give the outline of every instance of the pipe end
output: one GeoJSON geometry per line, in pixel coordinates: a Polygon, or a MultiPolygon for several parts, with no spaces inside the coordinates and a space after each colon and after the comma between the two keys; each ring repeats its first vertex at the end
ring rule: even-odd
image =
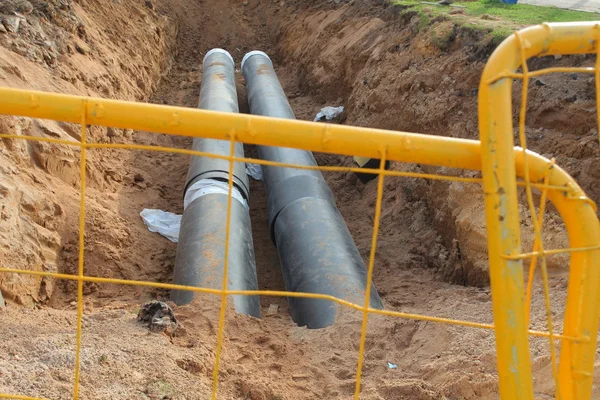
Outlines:
{"type": "Polygon", "coordinates": [[[241,69],[243,72],[244,65],[247,60],[251,57],[257,55],[261,55],[267,58],[272,65],[272,61],[270,58],[265,52],[257,50],[253,50],[255,51],[251,51],[245,54],[241,63],[241,69]]]}
{"type": "Polygon", "coordinates": [[[203,64],[206,62],[207,58],[213,54],[220,53],[226,55],[230,60],[235,67],[235,62],[233,58],[229,52],[223,49],[219,48],[214,48],[206,53],[203,60],[203,64]]]}

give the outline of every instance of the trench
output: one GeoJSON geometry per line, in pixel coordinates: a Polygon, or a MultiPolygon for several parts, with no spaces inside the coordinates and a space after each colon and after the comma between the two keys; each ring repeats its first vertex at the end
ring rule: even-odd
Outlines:
{"type": "MultiPolygon", "coordinates": [[[[209,1],[194,3],[180,1],[181,11],[162,10],[177,21],[178,31],[172,65],[167,75],[163,77],[149,101],[154,103],[196,108],[201,80],[201,64],[204,53],[214,47],[224,47],[230,50],[238,64],[247,51],[258,49],[265,51],[273,58],[276,71],[298,119],[312,120],[322,106],[348,104],[352,88],[338,78],[322,85],[306,72],[307,65],[295,66],[297,55],[293,54],[295,48],[280,37],[291,14],[277,3],[273,6],[256,1],[244,6],[232,1],[226,7],[220,2],[209,1]],[[232,32],[222,27],[229,20],[240,21],[241,27],[232,32]],[[200,26],[197,20],[205,20],[200,26]]],[[[92,250],[86,251],[86,267],[91,271],[124,278],[171,282],[175,256],[176,245],[146,230],[137,215],[142,208],[155,208],[182,213],[182,192],[189,159],[185,156],[141,151],[113,151],[107,159],[122,159],[120,169],[135,177],[132,185],[123,185],[116,192],[119,216],[132,226],[130,243],[116,251],[124,253],[117,267],[99,267],[103,260],[92,250]]],[[[442,256],[423,254],[423,249],[415,247],[415,240],[407,240],[411,225],[420,224],[419,234],[435,239],[438,252],[447,253],[427,213],[427,204],[421,198],[413,206],[413,212],[385,225],[380,243],[381,274],[375,275],[375,283],[382,282],[381,289],[392,305],[402,302],[393,298],[395,290],[386,284],[390,274],[396,275],[398,269],[415,266],[423,269],[424,280],[437,280],[435,268],[428,268],[442,256]]],[[[352,174],[326,172],[325,177],[335,194],[338,207],[343,214],[366,265],[368,261],[373,224],[375,181],[365,185],[352,174]]],[[[251,180],[250,212],[260,290],[285,290],[277,253],[269,235],[265,192],[261,182],[251,180]]],[[[121,302],[130,302],[133,295],[149,299],[168,299],[168,292],[163,290],[130,288],[105,284],[86,284],[85,295],[94,308],[121,302]]],[[[135,131],[130,139],[135,143],[190,149],[191,139],[135,131]]],[[[371,40],[372,29],[377,27],[377,13],[366,13],[360,8],[358,14],[365,31],[362,35],[363,40],[371,40]]],[[[63,291],[56,294],[50,304],[68,306],[72,302],[76,286],[72,283],[66,283],[63,291]]],[[[315,154],[320,165],[351,165],[351,158],[328,154],[315,154]]],[[[286,298],[261,297],[263,310],[275,303],[283,315],[287,315],[288,305],[286,298]]],[[[387,201],[397,214],[398,192],[409,191],[391,179],[385,188],[395,193],[387,201]]],[[[242,74],[237,70],[236,75],[240,112],[248,112],[242,74]]],[[[297,7],[308,21],[314,13],[340,12],[326,7],[301,5],[297,7]]],[[[251,157],[257,156],[254,146],[246,146],[246,154],[251,157]]],[[[88,222],[93,233],[98,220],[92,217],[88,222]]],[[[382,223],[394,218],[386,211],[382,223]]],[[[349,17],[339,16],[341,23],[347,24],[349,17]]]]}
{"type": "MultiPolygon", "coordinates": [[[[168,71],[149,95],[149,102],[188,107],[197,107],[204,53],[218,46],[230,51],[238,65],[246,51],[259,50],[269,53],[297,119],[311,120],[321,107],[344,105],[347,111],[337,123],[477,139],[477,89],[481,70],[493,47],[489,37],[445,20],[433,21],[431,30],[421,30],[418,15],[381,1],[328,2],[292,0],[279,2],[260,0],[174,0],[154,5],[178,30],[168,71]]],[[[386,178],[374,281],[387,309],[491,324],[491,304],[487,276],[485,227],[478,187],[410,178],[386,178]]],[[[189,158],[167,153],[116,150],[95,156],[104,165],[113,165],[121,177],[107,194],[100,188],[90,187],[92,201],[86,221],[86,270],[90,275],[171,283],[177,245],[147,230],[138,216],[142,208],[156,208],[178,213],[183,211],[182,194],[189,158]]],[[[496,399],[497,393],[493,334],[415,321],[378,321],[369,326],[366,359],[366,398],[469,398],[496,399]],[[391,375],[387,360],[396,362],[401,376],[391,375]]],[[[307,333],[293,326],[285,298],[262,296],[262,310],[278,305],[278,316],[258,321],[227,319],[232,331],[244,336],[228,357],[232,365],[268,362],[268,369],[289,378],[284,385],[262,380],[242,368],[223,378],[231,398],[285,398],[289,390],[294,398],[346,398],[352,394],[359,318],[343,314],[339,324],[322,332],[307,333]],[[308,376],[320,385],[313,387],[304,383],[308,376]],[[230,377],[238,373],[247,378],[241,382],[230,377]]],[[[536,134],[532,148],[548,153],[567,147],[567,154],[558,159],[571,172],[582,168],[583,186],[597,196],[598,188],[591,183],[597,154],[585,146],[596,133],[587,119],[576,127],[556,109],[566,107],[565,114],[583,115],[594,95],[586,90],[587,81],[579,77],[567,85],[550,79],[532,88],[530,131],[536,134]],[[578,101],[571,101],[574,92],[583,93],[578,101]]],[[[353,173],[323,173],[364,260],[368,263],[372,234],[377,182],[362,183],[353,173]]],[[[278,256],[269,234],[265,193],[261,183],[250,179],[250,207],[259,289],[284,290],[278,256]]],[[[85,284],[86,310],[133,309],[149,299],[168,299],[168,291],[103,284],[85,284]]],[[[179,358],[174,369],[209,376],[210,360],[194,364],[178,351],[198,348],[205,337],[192,335],[194,328],[211,339],[215,329],[201,311],[181,307],[187,333],[169,340],[179,358]]],[[[60,272],[75,273],[77,257],[75,212],[63,230],[58,266],[60,272]]],[[[134,131],[114,140],[189,149],[191,139],[134,131]]],[[[550,397],[552,390],[547,349],[534,339],[537,394],[550,397]]],[[[60,282],[48,304],[55,309],[74,310],[76,284],[60,282]]],[[[565,259],[558,257],[551,260],[553,287],[565,289],[565,259]]],[[[566,247],[560,221],[549,216],[550,247],[566,247]]],[[[331,154],[314,154],[320,165],[353,165],[350,157],[331,154]]],[[[393,163],[395,171],[462,173],[425,166],[393,163]]],[[[248,112],[242,74],[236,71],[240,112],[248,112]]],[[[544,329],[542,299],[536,296],[533,327],[544,329]]],[[[553,297],[553,304],[562,311],[564,295],[553,297]]],[[[246,145],[246,156],[257,157],[256,149],[246,145]]],[[[590,61],[582,57],[576,62],[581,66],[590,61]]]]}
{"type": "MultiPolygon", "coordinates": [[[[415,14],[381,1],[335,5],[310,2],[267,3],[256,0],[244,4],[233,0],[225,3],[209,0],[198,2],[179,0],[171,8],[159,2],[158,9],[179,27],[170,68],[148,100],[154,103],[196,108],[200,86],[202,57],[210,48],[223,47],[229,50],[237,62],[236,78],[240,112],[249,112],[239,62],[246,52],[257,49],[265,51],[272,57],[276,71],[298,119],[311,120],[322,106],[345,105],[346,111],[336,123],[437,134],[444,131],[453,136],[477,138],[476,111],[478,76],[486,56],[493,48],[484,35],[440,21],[432,32],[419,32],[415,14]],[[453,32],[450,42],[440,44],[435,35],[444,35],[446,30],[453,32]],[[227,27],[230,21],[235,21],[235,30],[227,27]]],[[[465,194],[481,200],[476,186],[409,178],[386,178],[374,281],[388,307],[392,309],[415,303],[402,288],[407,280],[445,288],[447,283],[478,287],[486,293],[488,283],[483,206],[467,199],[465,194]]],[[[124,278],[171,282],[176,245],[148,231],[137,216],[142,208],[155,208],[182,213],[182,192],[188,161],[186,156],[164,153],[115,151],[106,158],[122,161],[121,170],[134,178],[115,192],[119,216],[129,225],[129,240],[114,252],[121,253],[115,267],[102,264],[113,259],[99,256],[91,249],[86,256],[86,266],[94,273],[124,278]]],[[[362,183],[353,173],[324,173],[364,261],[368,264],[375,206],[376,182],[362,183]]],[[[277,253],[269,237],[265,193],[261,183],[251,179],[250,211],[260,290],[284,290],[277,253]]],[[[101,307],[114,302],[129,302],[132,295],[168,299],[167,291],[86,284],[85,293],[94,307],[101,307]]],[[[191,139],[134,131],[131,142],[189,149],[191,139]]],[[[75,294],[75,285],[67,282],[50,303],[56,306],[70,304],[75,294]]],[[[315,154],[320,165],[352,165],[351,158],[330,154],[315,154]]],[[[427,166],[393,163],[392,169],[412,172],[457,173],[427,166]]],[[[264,309],[275,303],[283,314],[288,312],[285,298],[263,297],[260,302],[264,309]]],[[[549,265],[559,271],[566,259],[557,258],[549,265]]],[[[246,146],[246,156],[256,157],[254,146],[246,146]]],[[[551,228],[560,229],[560,222],[550,219],[551,228]]],[[[89,223],[93,229],[102,219],[92,218],[89,223]]],[[[553,242],[560,243],[564,238],[558,235],[553,242]]],[[[72,264],[72,252],[66,260],[72,264]]]]}

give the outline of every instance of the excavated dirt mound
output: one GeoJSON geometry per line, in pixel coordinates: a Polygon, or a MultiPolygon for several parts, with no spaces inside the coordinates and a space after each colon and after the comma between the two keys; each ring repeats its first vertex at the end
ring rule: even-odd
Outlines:
{"type": "MultiPolygon", "coordinates": [[[[257,49],[269,52],[298,119],[311,119],[325,105],[346,106],[340,123],[477,139],[477,90],[481,71],[494,46],[485,33],[440,18],[423,28],[416,13],[381,1],[355,0],[349,2],[237,0],[54,0],[5,2],[14,8],[0,7],[0,85],[195,107],[200,86],[202,57],[211,47],[227,48],[238,62],[246,51],[257,49]]],[[[387,177],[374,279],[387,309],[491,323],[483,202],[477,185],[387,177]]],[[[218,317],[213,297],[202,297],[186,307],[174,307],[179,329],[157,334],[136,321],[137,309],[147,300],[167,298],[163,290],[86,283],[81,388],[82,399],[203,399],[209,397],[218,317]]],[[[85,271],[87,275],[170,282],[177,245],[147,230],[138,215],[143,208],[156,208],[181,213],[183,185],[188,164],[187,157],[164,153],[117,150],[93,150],[88,153],[86,204],[85,271]]],[[[289,318],[286,299],[262,297],[264,311],[273,303],[279,306],[278,314],[257,320],[228,313],[220,385],[220,398],[245,399],[350,398],[353,394],[361,315],[345,310],[335,326],[315,332],[296,327],[289,318]]],[[[76,273],[78,260],[79,152],[77,148],[5,139],[0,145],[0,265],[15,268],[76,273]]],[[[363,399],[498,399],[493,332],[418,321],[371,316],[365,356],[363,399]]],[[[9,303],[0,313],[0,369],[0,393],[20,393],[56,399],[72,398],[76,287],[75,283],[0,273],[0,290],[9,303]]],[[[538,79],[531,86],[527,127],[531,149],[553,157],[575,177],[596,202],[600,197],[594,163],[598,157],[593,84],[586,75],[565,75],[538,79]]],[[[326,178],[364,259],[369,258],[377,182],[362,183],[351,173],[327,173],[326,178]]],[[[269,238],[265,196],[260,182],[252,181],[250,202],[259,284],[262,289],[283,289],[277,254],[269,238]]],[[[78,125],[4,116],[0,118],[1,132],[79,141],[78,125]]],[[[90,126],[89,139],[97,142],[138,143],[188,148],[192,142],[185,138],[90,126]]],[[[531,351],[537,399],[554,398],[547,340],[531,339],[531,351]]],[[[568,257],[550,257],[552,300],[555,322],[562,323],[568,257]]],[[[547,249],[568,246],[563,225],[550,208],[544,238],[547,249]]],[[[532,328],[546,328],[540,285],[535,286],[532,328]]],[[[586,56],[532,62],[533,69],[551,65],[592,65],[586,56]]],[[[478,175],[474,172],[448,171],[428,166],[393,163],[393,170],[478,175]]],[[[350,157],[317,153],[320,165],[352,165],[350,157]]],[[[531,230],[523,207],[524,248],[532,247],[531,230]]],[[[239,77],[240,110],[247,110],[243,78],[239,77]]],[[[514,101],[518,104],[520,86],[516,84],[514,101]]],[[[247,155],[256,156],[255,149],[247,145],[247,155]]]]}

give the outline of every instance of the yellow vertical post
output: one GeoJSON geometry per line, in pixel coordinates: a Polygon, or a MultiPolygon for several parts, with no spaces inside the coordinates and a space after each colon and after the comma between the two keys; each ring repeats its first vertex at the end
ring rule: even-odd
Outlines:
{"type": "MultiPolygon", "coordinates": [[[[600,253],[597,249],[589,252],[571,252],[571,259],[567,300],[567,306],[565,312],[563,334],[579,338],[579,341],[563,340],[561,346],[559,369],[560,392],[561,400],[586,400],[591,398],[594,365],[596,361],[596,351],[598,327],[598,322],[600,311],[600,253]]],[[[569,232],[569,237],[571,242],[583,243],[582,248],[588,243],[597,245],[599,232],[597,219],[590,218],[587,222],[579,219],[581,228],[569,232]]],[[[574,205],[580,215],[589,214],[590,205],[581,201],[573,201],[574,205]]]]}
{"type": "Polygon", "coordinates": [[[490,85],[482,80],[479,96],[479,117],[482,154],[482,166],[490,265],[490,276],[493,305],[500,393],[501,399],[533,399],[533,392],[527,330],[525,315],[522,260],[507,260],[503,255],[520,254],[520,239],[519,220],[512,123],[511,94],[511,79],[502,79],[490,85]]]}
{"type": "MultiPolygon", "coordinates": [[[[598,262],[599,252],[594,251],[589,254],[571,253],[571,267],[564,322],[564,333],[584,339],[578,342],[564,341],[562,347],[559,368],[560,393],[562,400],[581,399],[587,399],[591,398],[593,379],[593,371],[596,359],[596,350],[598,326],[598,321],[600,313],[600,271],[598,262]]],[[[593,43],[593,48],[586,48],[587,52],[596,54],[596,61],[594,69],[596,96],[596,116],[600,134],[600,26],[596,23],[587,25],[587,29],[579,35],[588,38],[588,43],[593,43]]],[[[575,229],[570,230],[569,235],[572,242],[582,243],[582,246],[598,243],[598,219],[582,219],[575,229]]],[[[573,206],[581,209],[581,215],[592,212],[596,214],[589,202],[575,201],[573,206]]],[[[581,190],[578,197],[582,198],[585,196],[581,190]]]]}

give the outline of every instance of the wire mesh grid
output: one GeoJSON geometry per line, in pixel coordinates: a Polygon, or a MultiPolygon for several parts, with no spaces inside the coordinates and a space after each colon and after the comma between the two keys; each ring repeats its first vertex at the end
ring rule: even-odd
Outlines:
{"type": "MultiPolygon", "coordinates": [[[[481,184],[483,180],[478,178],[386,170],[385,163],[389,158],[389,146],[385,145],[379,149],[380,167],[375,169],[329,166],[310,167],[234,156],[235,142],[239,140],[234,129],[229,132],[230,156],[219,156],[214,154],[175,148],[134,144],[90,143],[87,139],[87,99],[82,99],[80,116],[81,139],[79,143],[60,139],[6,134],[0,134],[0,138],[50,142],[63,145],[80,147],[80,205],[79,228],[79,255],[77,275],[15,269],[0,267],[0,272],[35,275],[73,281],[77,281],[77,316],[73,398],[78,400],[80,393],[80,358],[82,342],[83,296],[83,283],[90,282],[140,286],[167,289],[189,290],[198,293],[218,295],[221,300],[214,365],[212,379],[212,398],[217,399],[219,372],[228,295],[253,295],[298,297],[328,300],[362,312],[362,319],[354,398],[358,399],[361,391],[361,381],[369,314],[378,314],[395,317],[457,325],[466,327],[493,330],[495,325],[388,310],[373,309],[369,307],[370,290],[373,277],[385,177],[404,177],[455,181],[481,184]],[[146,281],[118,279],[89,276],[85,274],[84,252],[87,149],[105,149],[107,148],[167,152],[229,160],[229,196],[227,210],[223,281],[221,289],[215,289],[146,281]],[[353,303],[327,295],[320,294],[264,290],[251,291],[227,290],[228,252],[233,182],[233,166],[235,162],[249,162],[269,166],[315,170],[371,173],[379,175],[373,229],[369,259],[365,300],[362,305],[353,303]]],[[[600,90],[600,63],[597,59],[595,68],[553,68],[532,72],[528,71],[523,45],[517,32],[516,37],[521,42],[522,74],[504,73],[486,84],[507,78],[523,78],[523,86],[519,125],[519,136],[522,150],[514,150],[522,155],[525,168],[522,182],[515,179],[516,185],[524,187],[535,233],[535,239],[532,251],[527,253],[514,253],[503,255],[506,260],[531,259],[526,292],[526,314],[529,321],[529,303],[531,299],[531,289],[538,258],[540,259],[547,320],[547,331],[526,329],[526,335],[548,338],[551,351],[552,370],[556,385],[557,398],[561,398],[556,346],[556,340],[574,343],[589,343],[591,338],[583,334],[572,336],[555,332],[550,307],[546,256],[561,253],[586,253],[600,249],[600,243],[591,246],[560,249],[545,249],[541,238],[542,224],[549,192],[556,191],[576,201],[593,204],[589,198],[578,194],[574,187],[562,185],[552,185],[549,178],[555,167],[554,161],[547,162],[542,181],[531,181],[529,159],[525,134],[525,117],[527,101],[528,78],[552,72],[582,72],[596,74],[596,88],[600,90]],[[533,187],[542,191],[538,213],[536,213],[532,192],[533,187]]],[[[39,398],[12,394],[0,394],[0,398],[39,400],[39,398]]],[[[187,136],[202,137],[202,134],[187,132],[187,136]]],[[[502,336],[504,332],[496,329],[496,337],[502,336]]],[[[296,147],[291,139],[288,147],[296,147]]],[[[329,151],[335,152],[334,146],[329,151]]]]}
{"type": "MultiPolygon", "coordinates": [[[[58,144],[81,147],[80,184],[79,253],[78,275],[0,268],[0,272],[27,274],[77,281],[77,319],[74,396],[75,400],[79,397],[80,361],[83,309],[83,282],[107,283],[142,286],[166,289],[181,289],[207,294],[220,295],[221,301],[218,329],[215,365],[213,372],[213,383],[212,396],[216,399],[217,391],[220,356],[222,348],[227,295],[255,295],[300,297],[330,300],[347,307],[363,312],[357,369],[355,398],[360,395],[361,375],[367,329],[368,315],[371,313],[404,318],[451,324],[474,328],[494,329],[494,325],[461,320],[414,314],[388,310],[373,309],[369,307],[370,290],[374,268],[379,224],[384,188],[384,177],[393,176],[466,182],[479,184],[482,179],[412,172],[392,171],[384,169],[386,158],[384,150],[381,154],[381,164],[379,169],[374,169],[330,166],[310,167],[249,158],[240,158],[233,155],[235,139],[231,138],[231,153],[229,157],[182,149],[154,146],[121,144],[87,143],[85,120],[81,123],[81,144],[59,139],[2,134],[1,138],[52,142],[58,144]],[[364,305],[355,304],[332,296],[307,293],[263,290],[255,291],[228,290],[226,281],[228,265],[228,248],[225,249],[223,286],[221,290],[163,283],[86,276],[84,268],[85,200],[87,150],[95,148],[129,149],[168,152],[223,159],[229,160],[232,172],[234,162],[248,162],[269,166],[342,172],[358,172],[379,174],[375,212],[374,227],[368,266],[367,287],[364,305]]],[[[230,171],[229,180],[229,194],[225,246],[228,246],[230,230],[231,191],[233,186],[233,177],[230,171]]],[[[555,333],[530,330],[532,336],[577,340],[555,333]]],[[[537,187],[544,191],[554,189],[545,182],[541,184],[531,184],[531,187],[537,187]]],[[[0,394],[0,398],[37,399],[33,397],[0,394]]],[[[558,249],[553,252],[566,252],[570,249],[558,249]]],[[[563,190],[564,186],[553,188],[563,190]]],[[[526,182],[519,183],[525,187],[526,182]]]]}

